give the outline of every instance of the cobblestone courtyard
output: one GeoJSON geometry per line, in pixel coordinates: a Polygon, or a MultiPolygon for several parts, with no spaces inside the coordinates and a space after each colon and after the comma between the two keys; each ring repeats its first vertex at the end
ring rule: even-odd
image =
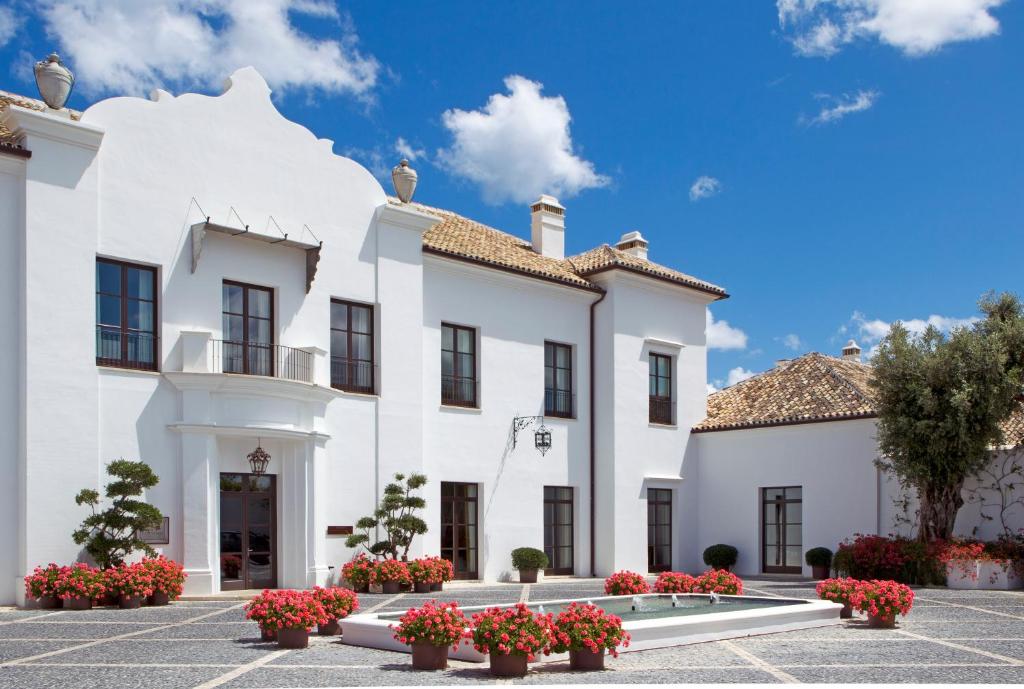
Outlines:
{"type": "MultiPolygon", "coordinates": [[[[309,649],[282,651],[273,643],[261,643],[257,626],[244,620],[241,601],[178,602],[169,607],[132,610],[99,609],[86,612],[0,610],[0,687],[31,689],[38,687],[114,688],[307,687],[492,683],[485,665],[452,661],[447,672],[423,673],[412,671],[406,654],[346,646],[338,638],[312,636],[309,649]]],[[[1024,592],[972,592],[920,589],[911,615],[894,630],[874,630],[855,620],[827,628],[623,654],[602,673],[571,674],[566,663],[536,664],[527,677],[514,683],[533,684],[570,683],[841,682],[903,682],[1024,683],[1024,592]]],[[[529,586],[515,584],[458,587],[441,595],[467,605],[599,595],[602,582],[591,580],[560,580],[529,586]]],[[[748,592],[813,598],[812,583],[748,579],[748,592]]],[[[388,595],[361,595],[361,610],[403,610],[428,597],[411,594],[388,595]]]]}

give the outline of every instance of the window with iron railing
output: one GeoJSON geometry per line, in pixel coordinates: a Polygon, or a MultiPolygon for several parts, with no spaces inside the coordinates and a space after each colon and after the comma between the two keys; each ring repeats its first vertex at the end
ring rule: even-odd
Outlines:
{"type": "Polygon", "coordinates": [[[650,423],[669,425],[673,424],[672,381],[672,360],[670,356],[653,353],[649,353],[649,419],[650,423]]]}
{"type": "Polygon", "coordinates": [[[551,342],[545,342],[545,415],[550,416],[570,418],[574,416],[573,392],[572,347],[568,345],[551,342]]]}
{"type": "Polygon", "coordinates": [[[157,291],[156,272],[155,268],[104,258],[96,258],[96,361],[98,365],[147,370],[157,370],[159,350],[157,334],[157,291]]]}
{"type": "Polygon", "coordinates": [[[221,346],[221,365],[223,373],[232,373],[274,377],[278,360],[274,345],[274,331],[273,294],[272,289],[225,280],[222,289],[222,312],[223,338],[221,346]]]}
{"type": "Polygon", "coordinates": [[[374,327],[373,306],[335,299],[331,303],[331,386],[345,391],[367,394],[375,394],[374,327]]]}
{"type": "Polygon", "coordinates": [[[476,331],[472,328],[447,324],[442,324],[442,361],[441,392],[442,404],[467,407],[478,407],[478,388],[476,354],[476,331]]]}

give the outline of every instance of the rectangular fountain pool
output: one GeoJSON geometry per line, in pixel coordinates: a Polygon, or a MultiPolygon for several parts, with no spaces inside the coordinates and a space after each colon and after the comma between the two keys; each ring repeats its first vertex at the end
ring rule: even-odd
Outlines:
{"type": "MultiPolygon", "coordinates": [[[[592,603],[622,618],[624,629],[632,635],[631,645],[625,652],[810,628],[839,623],[841,605],[828,601],[750,596],[721,596],[713,603],[707,594],[647,594],[638,596],[615,596],[530,602],[530,610],[556,614],[571,602],[592,603]]],[[[346,644],[406,652],[410,649],[394,639],[389,625],[397,623],[403,612],[389,612],[353,615],[341,621],[343,640],[346,644]]],[[[449,652],[450,657],[468,661],[483,661],[485,657],[473,649],[471,644],[464,641],[457,651],[449,652]]],[[[468,618],[473,613],[490,606],[463,607],[468,618]]],[[[548,656],[543,660],[560,660],[563,656],[548,656]]],[[[506,604],[497,607],[511,607],[506,604]]]]}

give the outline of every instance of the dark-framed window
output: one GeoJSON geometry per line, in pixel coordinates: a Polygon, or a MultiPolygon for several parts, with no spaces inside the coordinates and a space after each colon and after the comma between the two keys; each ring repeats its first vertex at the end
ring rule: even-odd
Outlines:
{"type": "Polygon", "coordinates": [[[441,482],[441,557],[447,559],[453,563],[456,579],[478,579],[478,485],[474,483],[441,482]]]}
{"type": "Polygon", "coordinates": [[[545,342],[545,415],[550,416],[570,418],[574,416],[573,391],[572,346],[553,342],[545,342]]]}
{"type": "Polygon", "coordinates": [[[96,361],[98,365],[147,370],[157,370],[158,342],[157,334],[158,314],[158,300],[157,271],[153,267],[105,258],[96,258],[96,361]]]}
{"type": "Polygon", "coordinates": [[[802,573],[802,487],[798,486],[761,488],[762,550],[762,570],[766,573],[802,573]]]}
{"type": "Polygon", "coordinates": [[[670,571],[672,564],[672,489],[648,488],[647,492],[648,522],[648,568],[650,572],[670,571]]]}
{"type": "Polygon", "coordinates": [[[222,372],[266,376],[273,376],[275,368],[273,289],[229,280],[224,280],[222,290],[223,339],[222,346],[222,372]]]}
{"type": "Polygon", "coordinates": [[[375,393],[374,330],[374,306],[336,299],[331,299],[331,385],[336,388],[351,392],[370,394],[375,393]]]}
{"type": "Polygon", "coordinates": [[[649,421],[652,423],[669,425],[673,423],[672,394],[672,358],[666,354],[649,353],[649,421]]]}
{"type": "Polygon", "coordinates": [[[574,492],[572,487],[554,486],[544,486],[544,550],[549,560],[549,566],[545,570],[545,574],[574,574],[574,492]]]}
{"type": "Polygon", "coordinates": [[[477,387],[476,330],[473,328],[442,323],[442,404],[455,406],[474,407],[478,405],[477,387]]]}

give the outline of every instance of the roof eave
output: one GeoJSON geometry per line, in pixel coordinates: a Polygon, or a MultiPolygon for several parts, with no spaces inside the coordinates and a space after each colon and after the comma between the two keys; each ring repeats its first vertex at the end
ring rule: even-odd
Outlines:
{"type": "Polygon", "coordinates": [[[426,253],[475,265],[510,273],[524,277],[531,278],[568,287],[599,294],[605,291],[597,285],[581,284],[571,281],[490,261],[476,257],[470,256],[428,246],[423,246],[422,251],[426,253]]]}
{"type": "Polygon", "coordinates": [[[613,270],[619,270],[668,283],[677,286],[695,290],[714,296],[716,301],[731,297],[724,289],[705,286],[698,283],[669,277],[630,266],[618,264],[609,264],[592,270],[578,272],[583,278],[613,270]]]}
{"type": "Polygon", "coordinates": [[[800,418],[796,417],[753,421],[733,424],[726,424],[704,427],[696,426],[690,429],[692,433],[705,433],[763,428],[833,422],[838,421],[857,420],[877,418],[877,413],[872,411],[837,415],[800,418]]]}

